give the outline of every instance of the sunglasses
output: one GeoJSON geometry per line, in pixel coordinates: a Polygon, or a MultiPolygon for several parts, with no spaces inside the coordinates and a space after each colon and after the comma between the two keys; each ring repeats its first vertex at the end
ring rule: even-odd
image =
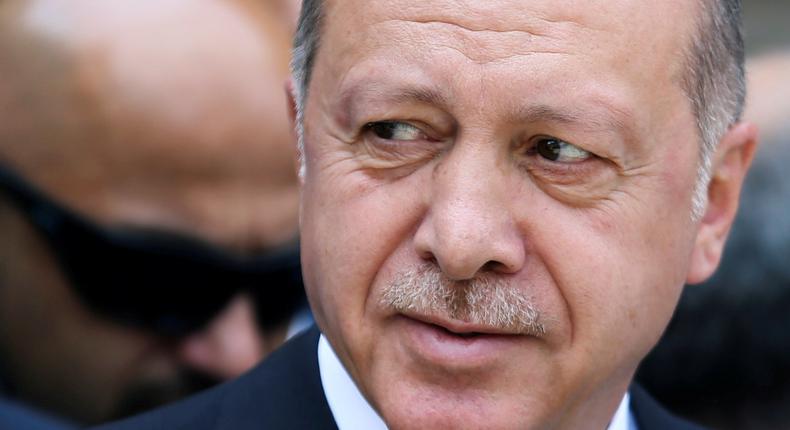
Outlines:
{"type": "Polygon", "coordinates": [[[48,243],[71,287],[80,299],[95,312],[125,324],[137,326],[167,336],[179,337],[200,329],[223,309],[236,294],[245,291],[253,298],[259,325],[264,329],[283,323],[305,302],[301,273],[298,243],[253,256],[240,257],[200,240],[177,234],[155,231],[143,231],[127,228],[109,228],[97,224],[54,201],[9,169],[0,165],[0,190],[23,214],[48,243]]]}

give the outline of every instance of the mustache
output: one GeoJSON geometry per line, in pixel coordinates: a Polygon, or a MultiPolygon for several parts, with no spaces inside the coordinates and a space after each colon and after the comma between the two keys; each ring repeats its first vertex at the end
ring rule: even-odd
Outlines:
{"type": "Polygon", "coordinates": [[[455,281],[447,278],[436,265],[425,265],[418,268],[400,272],[393,281],[386,285],[381,298],[381,304],[400,313],[442,316],[503,331],[540,337],[546,334],[546,328],[541,319],[541,312],[531,297],[501,276],[493,273],[483,273],[470,280],[455,281]]]}

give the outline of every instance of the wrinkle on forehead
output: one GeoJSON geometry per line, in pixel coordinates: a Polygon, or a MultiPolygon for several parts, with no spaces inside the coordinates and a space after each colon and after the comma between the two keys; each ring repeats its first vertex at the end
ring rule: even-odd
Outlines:
{"type": "Polygon", "coordinates": [[[573,50],[567,43],[567,39],[562,38],[558,32],[544,28],[537,30],[528,29],[514,30],[501,30],[478,28],[468,28],[458,23],[435,20],[416,21],[412,20],[385,20],[373,27],[392,31],[396,38],[413,46],[417,46],[426,36],[430,34],[432,47],[449,49],[455,51],[476,64],[484,64],[501,62],[520,57],[526,57],[540,54],[555,55],[571,54],[573,50]]]}
{"type": "Polygon", "coordinates": [[[440,0],[431,2],[431,8],[426,7],[422,2],[399,5],[398,9],[391,11],[394,17],[421,22],[433,20],[451,22],[470,30],[488,30],[501,32],[514,30],[521,31],[527,29],[538,34],[540,27],[549,24],[558,24],[589,27],[590,23],[584,22],[584,18],[576,12],[579,8],[570,7],[564,8],[555,7],[563,0],[530,1],[528,11],[523,0],[486,1],[482,2],[478,0],[440,0]]]}
{"type": "MultiPolygon", "coordinates": [[[[532,26],[528,29],[521,28],[499,27],[491,27],[485,26],[480,23],[468,22],[452,22],[447,20],[414,18],[402,20],[423,24],[432,24],[453,26],[466,31],[484,33],[516,33],[524,35],[541,36],[552,38],[555,37],[551,32],[541,29],[539,25],[532,26]]],[[[578,23],[567,21],[561,21],[543,20],[539,18],[535,18],[536,22],[544,21],[544,25],[547,23],[560,25],[567,24],[578,25],[578,23]]]]}
{"type": "MultiPolygon", "coordinates": [[[[644,4],[636,0],[614,0],[589,3],[572,1],[512,0],[474,2],[439,0],[424,2],[397,0],[388,3],[347,1],[330,3],[333,7],[327,10],[324,49],[319,52],[318,76],[332,76],[330,85],[346,96],[357,81],[379,80],[376,86],[402,78],[417,87],[434,87],[452,103],[457,94],[493,102],[513,113],[526,101],[536,102],[534,92],[527,92],[528,100],[513,93],[515,87],[539,89],[547,101],[570,91],[587,94],[587,105],[614,112],[613,118],[594,118],[607,129],[643,128],[653,121],[640,114],[640,103],[655,101],[663,107],[672,104],[682,90],[671,78],[685,68],[682,53],[694,28],[692,0],[668,0],[659,4],[644,4]],[[333,52],[331,56],[322,57],[321,53],[333,52]],[[562,89],[553,85],[564,81],[562,89]]],[[[325,99],[325,108],[338,107],[325,99]]],[[[491,106],[479,102],[480,108],[491,106]]]]}
{"type": "MultiPolygon", "coordinates": [[[[464,0],[433,0],[429,1],[395,0],[386,2],[345,0],[328,2],[326,23],[343,23],[339,31],[347,37],[360,30],[366,33],[371,30],[364,43],[377,43],[377,27],[388,22],[412,23],[394,36],[404,38],[408,32],[421,32],[404,39],[450,48],[480,63],[539,54],[575,53],[587,56],[620,56],[615,61],[628,68],[668,67],[664,54],[679,58],[695,27],[693,16],[698,12],[697,0],[670,0],[646,3],[639,0],[614,0],[590,2],[574,0],[508,0],[486,1],[464,0]],[[520,40],[516,50],[504,46],[516,39],[520,40]],[[422,30],[418,24],[429,26],[434,32],[422,30]],[[448,42],[454,34],[459,40],[448,42]]],[[[671,74],[675,76],[684,66],[679,59],[669,66],[674,68],[671,74]]]]}

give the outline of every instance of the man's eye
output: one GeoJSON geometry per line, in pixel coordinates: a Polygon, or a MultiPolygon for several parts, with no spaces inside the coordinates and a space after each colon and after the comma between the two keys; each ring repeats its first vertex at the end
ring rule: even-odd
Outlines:
{"type": "Polygon", "coordinates": [[[382,139],[389,140],[409,141],[419,139],[423,137],[422,131],[416,127],[406,123],[394,121],[383,121],[381,122],[375,122],[367,124],[366,128],[374,133],[378,137],[382,139]]]}
{"type": "Polygon", "coordinates": [[[552,161],[568,163],[581,162],[586,160],[593,156],[593,154],[574,145],[559,139],[549,138],[541,138],[535,143],[534,151],[542,157],[548,160],[552,161]]]}

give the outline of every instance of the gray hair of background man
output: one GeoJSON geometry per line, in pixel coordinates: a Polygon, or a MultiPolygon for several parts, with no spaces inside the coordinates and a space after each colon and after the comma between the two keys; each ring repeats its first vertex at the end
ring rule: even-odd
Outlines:
{"type": "MultiPolygon", "coordinates": [[[[707,201],[706,190],[710,176],[712,155],[719,140],[730,127],[741,118],[745,98],[744,47],[741,30],[741,0],[699,0],[701,10],[697,23],[699,31],[694,36],[685,52],[687,71],[682,81],[682,88],[690,100],[697,122],[700,142],[700,165],[693,203],[693,219],[699,219],[703,215],[707,201]]],[[[293,59],[291,64],[296,102],[296,123],[299,147],[303,148],[303,109],[307,98],[313,64],[320,45],[321,23],[324,0],[303,0],[302,9],[294,41],[293,59]]]]}

